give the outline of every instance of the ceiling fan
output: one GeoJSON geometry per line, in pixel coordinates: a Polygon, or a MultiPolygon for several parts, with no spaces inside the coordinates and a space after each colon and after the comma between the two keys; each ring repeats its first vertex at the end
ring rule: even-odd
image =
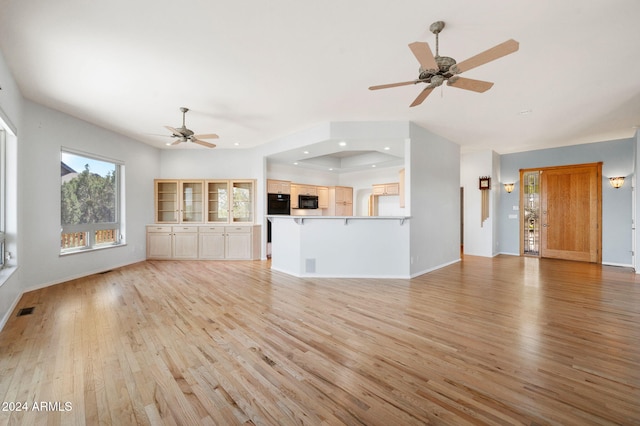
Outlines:
{"type": "Polygon", "coordinates": [[[183,114],[183,118],[182,127],[178,128],[167,126],[164,127],[173,133],[170,136],[178,139],[170,145],[176,145],[183,142],[192,142],[204,146],[211,148],[217,147],[215,144],[203,141],[200,139],[216,139],[220,137],[215,134],[205,134],[195,135],[193,131],[185,127],[185,114],[190,110],[185,107],[181,107],[180,110],[183,114]]]}
{"type": "Polygon", "coordinates": [[[440,86],[446,81],[449,86],[477,92],[484,92],[492,87],[494,83],[461,77],[458,74],[515,52],[519,49],[519,43],[512,39],[497,45],[466,60],[458,63],[453,58],[439,55],[439,34],[446,25],[442,20],[432,23],[429,29],[436,37],[436,52],[434,56],[427,42],[415,42],[408,45],[410,49],[420,64],[418,79],[410,81],[373,86],[369,87],[370,90],[375,90],[421,83],[426,83],[427,87],[421,91],[410,107],[420,105],[436,87],[440,86]]]}

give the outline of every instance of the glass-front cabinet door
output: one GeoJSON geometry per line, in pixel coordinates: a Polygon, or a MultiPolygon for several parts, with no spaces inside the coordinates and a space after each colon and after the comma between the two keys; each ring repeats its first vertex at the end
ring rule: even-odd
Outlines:
{"type": "Polygon", "coordinates": [[[219,223],[223,224],[232,223],[253,223],[255,215],[255,196],[254,192],[255,180],[181,180],[155,179],[155,215],[156,223],[219,223]]]}
{"type": "Polygon", "coordinates": [[[204,182],[200,181],[181,181],[181,223],[199,223],[203,222],[204,201],[204,191],[203,193],[204,182]]]}
{"type": "Polygon", "coordinates": [[[178,181],[173,180],[173,181],[156,180],[155,191],[156,209],[155,207],[156,223],[178,223],[179,217],[178,213],[179,211],[178,181]]]}
{"type": "Polygon", "coordinates": [[[214,223],[229,223],[229,208],[230,204],[229,189],[229,181],[207,181],[206,184],[207,189],[206,192],[207,200],[206,204],[207,210],[207,222],[214,223]]]}
{"type": "Polygon", "coordinates": [[[254,181],[232,181],[232,194],[233,198],[231,214],[231,222],[236,223],[244,222],[249,223],[253,223],[254,205],[254,181]]]}

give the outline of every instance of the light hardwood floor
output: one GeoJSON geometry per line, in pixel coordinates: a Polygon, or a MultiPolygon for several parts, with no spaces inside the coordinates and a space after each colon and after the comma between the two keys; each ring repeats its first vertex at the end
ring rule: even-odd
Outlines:
{"type": "Polygon", "coordinates": [[[411,280],[337,279],[301,279],[270,271],[268,262],[148,261],[25,294],[17,308],[36,307],[32,315],[18,317],[14,314],[0,334],[0,400],[6,410],[15,402],[27,403],[29,412],[0,411],[0,424],[140,424],[393,425],[430,424],[575,425],[640,424],[640,279],[629,269],[574,262],[504,256],[491,259],[466,256],[462,262],[411,280]],[[50,402],[49,411],[33,411],[33,403],[50,402]]]}

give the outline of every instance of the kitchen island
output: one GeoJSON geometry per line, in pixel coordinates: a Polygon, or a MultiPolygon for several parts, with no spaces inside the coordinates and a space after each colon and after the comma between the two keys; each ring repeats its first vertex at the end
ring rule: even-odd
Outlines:
{"type": "Polygon", "coordinates": [[[275,270],[299,277],[355,277],[378,278],[410,278],[410,216],[302,216],[270,215],[266,217],[272,224],[271,267],[275,270]]]}

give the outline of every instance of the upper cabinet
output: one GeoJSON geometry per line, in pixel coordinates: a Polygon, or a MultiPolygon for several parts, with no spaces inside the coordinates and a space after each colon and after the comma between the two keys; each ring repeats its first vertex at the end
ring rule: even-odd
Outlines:
{"type": "Polygon", "coordinates": [[[156,223],[253,223],[255,206],[254,195],[255,180],[163,180],[157,179],[155,183],[155,209],[156,223]]]}
{"type": "Polygon", "coordinates": [[[270,179],[267,182],[267,193],[272,194],[291,194],[291,181],[276,180],[270,179]]]}
{"type": "Polygon", "coordinates": [[[242,181],[231,181],[231,186],[232,204],[230,210],[230,223],[238,223],[242,222],[247,223],[252,223],[254,220],[254,180],[244,180],[242,181]]]}
{"type": "Polygon", "coordinates": [[[201,223],[203,220],[204,196],[203,187],[204,189],[204,181],[180,181],[181,208],[180,215],[182,223],[201,223]]]}
{"type": "Polygon", "coordinates": [[[379,184],[374,184],[372,192],[373,195],[399,195],[400,192],[399,183],[395,183],[379,184]]]}
{"type": "Polygon", "coordinates": [[[155,217],[156,223],[199,223],[203,221],[204,201],[204,182],[195,180],[155,180],[155,217]]]}
{"type": "Polygon", "coordinates": [[[179,204],[178,187],[178,181],[172,180],[174,181],[155,180],[155,223],[178,223],[179,204]]]}
{"type": "Polygon", "coordinates": [[[353,216],[353,187],[348,187],[336,186],[334,187],[329,187],[328,193],[329,197],[329,202],[328,215],[333,216],[353,216]]]}

